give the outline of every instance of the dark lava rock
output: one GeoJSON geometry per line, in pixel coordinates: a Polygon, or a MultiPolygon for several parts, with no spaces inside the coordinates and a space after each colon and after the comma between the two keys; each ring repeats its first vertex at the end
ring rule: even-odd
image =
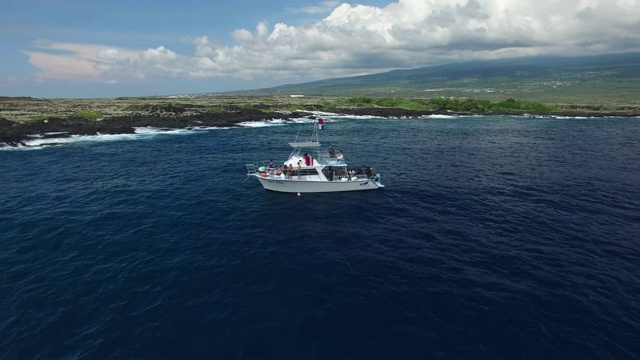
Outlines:
{"type": "MultiPolygon", "coordinates": [[[[197,115],[183,116],[161,116],[134,114],[123,116],[105,118],[101,120],[86,119],[81,117],[53,118],[43,120],[24,122],[14,122],[0,117],[0,146],[17,146],[24,145],[24,141],[31,139],[35,136],[40,137],[66,137],[74,135],[121,134],[133,134],[136,127],[155,127],[169,129],[174,129],[200,127],[230,127],[242,122],[260,121],[278,118],[285,120],[310,115],[306,113],[283,114],[279,113],[264,113],[258,110],[242,109],[236,112],[212,113],[205,113],[197,115]],[[57,133],[54,135],[45,135],[48,133],[57,133]]],[[[161,111],[177,113],[185,110],[183,108],[172,106],[167,107],[163,106],[161,111]]]]}

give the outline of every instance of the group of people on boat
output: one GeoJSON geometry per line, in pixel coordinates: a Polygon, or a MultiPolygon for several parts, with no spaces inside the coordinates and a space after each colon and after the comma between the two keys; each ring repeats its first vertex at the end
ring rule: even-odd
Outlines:
{"type": "Polygon", "coordinates": [[[342,150],[339,150],[337,157],[335,150],[333,146],[330,146],[328,149],[328,156],[333,159],[335,158],[339,161],[343,161],[344,159],[344,154],[342,150]]]}
{"type": "Polygon", "coordinates": [[[269,164],[265,167],[263,172],[261,168],[261,176],[265,177],[268,175],[273,175],[278,176],[283,175],[287,179],[291,179],[292,175],[299,174],[299,170],[301,169],[302,165],[302,161],[298,161],[297,165],[297,169],[294,169],[293,165],[289,164],[288,167],[285,163],[281,166],[277,166],[273,160],[270,160],[269,164]]]}
{"type": "MultiPolygon", "coordinates": [[[[366,165],[361,165],[353,167],[329,166],[323,169],[323,171],[329,181],[334,181],[334,179],[341,179],[346,178],[350,180],[358,178],[373,178],[376,174],[372,166],[366,165]]],[[[300,177],[300,171],[306,160],[302,159],[297,162],[297,169],[292,164],[279,166],[272,159],[266,167],[262,167],[259,169],[261,177],[274,176],[281,176],[285,179],[292,179],[294,175],[300,177]]]]}
{"type": "Polygon", "coordinates": [[[366,178],[371,178],[376,175],[375,174],[374,168],[368,165],[362,165],[354,168],[348,167],[347,170],[348,174],[351,176],[359,177],[366,176],[366,178]]]}

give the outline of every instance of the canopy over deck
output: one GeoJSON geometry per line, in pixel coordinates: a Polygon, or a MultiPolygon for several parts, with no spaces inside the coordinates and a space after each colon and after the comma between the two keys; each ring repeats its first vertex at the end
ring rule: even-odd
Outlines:
{"type": "Polygon", "coordinates": [[[315,141],[304,141],[302,142],[289,142],[289,145],[294,148],[307,148],[320,147],[321,145],[319,142],[315,141]]]}

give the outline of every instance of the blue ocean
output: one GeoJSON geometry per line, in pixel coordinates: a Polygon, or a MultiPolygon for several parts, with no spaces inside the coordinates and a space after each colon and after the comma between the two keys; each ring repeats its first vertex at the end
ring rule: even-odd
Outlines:
{"type": "Polygon", "coordinates": [[[245,164],[265,160],[285,160],[290,151],[286,142],[310,133],[310,122],[265,122],[230,128],[162,132],[143,128],[135,135],[74,137],[57,146],[0,150],[0,359],[630,359],[640,359],[640,118],[427,117],[393,119],[327,116],[320,142],[344,151],[347,163],[372,165],[386,187],[382,190],[323,194],[285,194],[265,191],[255,179],[246,179],[245,164]]]}

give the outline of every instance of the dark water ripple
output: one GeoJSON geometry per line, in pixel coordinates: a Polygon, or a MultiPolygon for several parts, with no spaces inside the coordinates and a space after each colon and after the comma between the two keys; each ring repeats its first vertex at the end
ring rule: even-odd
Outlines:
{"type": "Polygon", "coordinates": [[[471,359],[628,359],[640,358],[640,146],[639,119],[587,119],[462,118],[452,119],[352,120],[328,123],[324,141],[345,149],[348,157],[375,165],[387,187],[383,192],[287,195],[265,192],[254,182],[241,183],[245,162],[287,156],[282,140],[297,134],[298,126],[219,130],[183,136],[162,135],[136,141],[79,143],[36,151],[0,152],[0,234],[0,358],[416,358],[471,359]]]}

